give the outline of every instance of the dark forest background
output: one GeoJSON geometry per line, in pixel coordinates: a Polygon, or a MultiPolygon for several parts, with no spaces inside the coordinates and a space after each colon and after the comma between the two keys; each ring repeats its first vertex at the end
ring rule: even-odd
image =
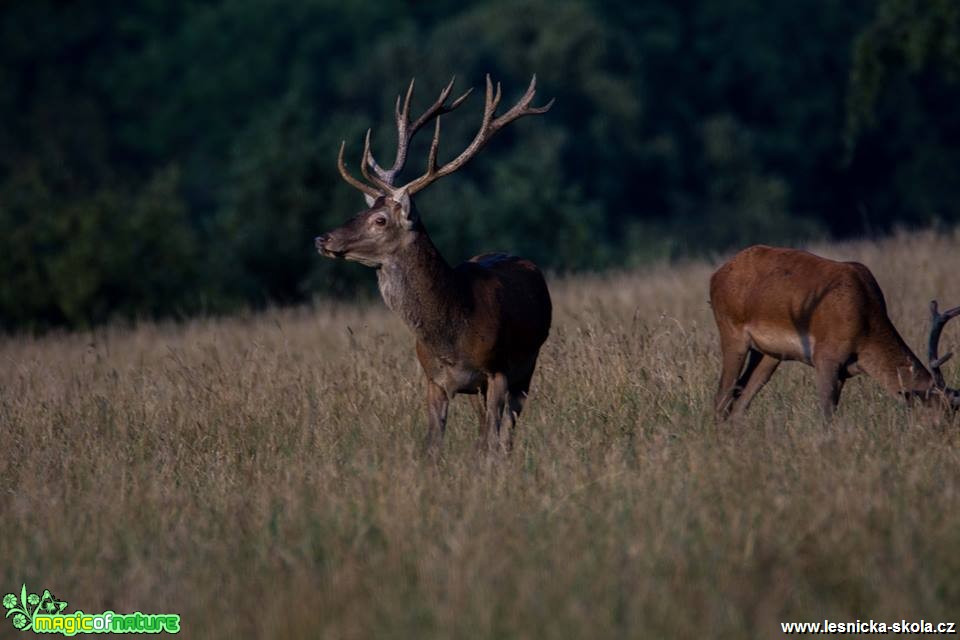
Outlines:
{"type": "MultiPolygon", "coordinates": [[[[377,156],[392,160],[394,99],[416,75],[415,109],[425,107],[454,73],[460,87],[481,87],[487,71],[505,86],[505,103],[516,99],[536,72],[539,104],[556,97],[551,113],[508,126],[469,167],[418,195],[418,205],[432,236],[452,263],[486,250],[502,249],[528,256],[554,271],[598,269],[745,245],[884,233],[897,226],[955,225],[960,217],[960,4],[954,0],[717,0],[434,2],[307,0],[122,0],[97,2],[4,2],[0,7],[0,323],[8,329],[90,325],[116,317],[188,316],[332,295],[353,296],[370,290],[375,279],[364,268],[319,258],[312,239],[362,208],[361,196],[341,181],[334,162],[341,138],[347,140],[348,165],[358,166],[364,129],[372,125],[377,156]]],[[[482,92],[445,120],[441,155],[457,153],[479,123],[482,92]]],[[[412,151],[408,173],[421,171],[426,155],[422,138],[412,151]]]]}

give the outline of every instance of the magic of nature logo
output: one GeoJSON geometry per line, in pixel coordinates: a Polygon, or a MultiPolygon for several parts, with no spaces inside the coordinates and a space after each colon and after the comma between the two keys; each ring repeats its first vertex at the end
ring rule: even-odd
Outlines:
{"type": "Polygon", "coordinates": [[[139,612],[120,614],[110,611],[94,614],[87,614],[81,611],[65,614],[64,611],[68,603],[57,598],[47,589],[43,590],[42,594],[28,593],[25,583],[21,588],[19,596],[11,592],[3,596],[2,604],[15,629],[42,634],[59,634],[71,636],[81,633],[165,633],[175,634],[180,632],[180,616],[176,614],[146,614],[139,612]]]}

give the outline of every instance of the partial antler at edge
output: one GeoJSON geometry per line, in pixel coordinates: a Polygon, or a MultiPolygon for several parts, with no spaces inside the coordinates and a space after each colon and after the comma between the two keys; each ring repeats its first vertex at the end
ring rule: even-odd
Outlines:
{"type": "Polygon", "coordinates": [[[930,304],[931,316],[931,326],[928,344],[928,364],[936,386],[942,390],[946,388],[946,383],[941,368],[952,356],[953,352],[948,352],[942,356],[938,356],[939,341],[944,327],[948,321],[960,314],[960,306],[951,309],[943,313],[939,312],[937,300],[933,300],[930,304]]]}

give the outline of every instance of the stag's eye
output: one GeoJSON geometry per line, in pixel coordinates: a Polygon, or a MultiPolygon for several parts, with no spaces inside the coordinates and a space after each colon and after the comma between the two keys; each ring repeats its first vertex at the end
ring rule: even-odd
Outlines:
{"type": "Polygon", "coordinates": [[[386,217],[382,215],[379,215],[374,218],[374,221],[375,225],[382,227],[386,225],[387,221],[386,217]]]}

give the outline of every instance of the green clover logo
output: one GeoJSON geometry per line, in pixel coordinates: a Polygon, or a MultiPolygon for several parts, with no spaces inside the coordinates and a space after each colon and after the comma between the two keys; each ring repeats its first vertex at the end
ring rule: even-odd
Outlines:
{"type": "Polygon", "coordinates": [[[44,590],[43,594],[40,599],[40,608],[44,614],[50,615],[54,615],[62,613],[68,603],[67,602],[58,600],[49,590],[44,590]]]}
{"type": "Polygon", "coordinates": [[[25,584],[21,588],[19,598],[13,593],[4,595],[2,603],[6,611],[5,617],[12,617],[12,625],[19,630],[27,630],[33,627],[35,618],[38,614],[55,615],[61,615],[68,602],[58,600],[49,590],[44,590],[42,594],[28,593],[25,584]]]}

